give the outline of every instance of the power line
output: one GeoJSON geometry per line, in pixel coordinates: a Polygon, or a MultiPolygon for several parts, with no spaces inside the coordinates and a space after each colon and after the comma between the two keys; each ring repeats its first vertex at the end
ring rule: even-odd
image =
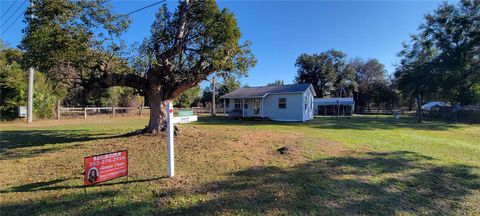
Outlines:
{"type": "Polygon", "coordinates": [[[9,8],[8,8],[4,14],[3,13],[1,17],[3,20],[4,16],[6,16],[10,10],[17,2],[18,1],[13,1],[9,8]]]}
{"type": "MultiPolygon", "coordinates": [[[[135,10],[127,13],[121,16],[127,16],[132,14],[143,10],[161,3],[165,2],[167,0],[163,0],[158,2],[157,2],[146,6],[135,10]]],[[[15,19],[3,32],[4,33],[6,33],[9,28],[21,17],[23,13],[20,13],[15,19]]],[[[24,0],[24,1],[16,10],[7,20],[8,21],[23,5],[27,0],[24,0]]],[[[4,24],[7,22],[3,23],[4,24]]]]}
{"type": "Polygon", "coordinates": [[[0,27],[3,27],[4,25],[5,24],[18,12],[27,1],[28,0],[24,0],[18,8],[17,6],[17,9],[9,16],[5,22],[4,21],[0,27]]]}
{"type": "Polygon", "coordinates": [[[19,14],[18,15],[12,23],[6,28],[5,29],[3,32],[4,33],[6,33],[11,26],[13,26],[13,24],[14,24],[21,18],[24,13],[23,12],[19,14]]]}
{"type": "Polygon", "coordinates": [[[146,6],[136,10],[130,12],[123,15],[121,16],[127,16],[140,11],[145,9],[156,5],[166,1],[167,0],[163,0],[158,2],[157,2],[146,6]]]}

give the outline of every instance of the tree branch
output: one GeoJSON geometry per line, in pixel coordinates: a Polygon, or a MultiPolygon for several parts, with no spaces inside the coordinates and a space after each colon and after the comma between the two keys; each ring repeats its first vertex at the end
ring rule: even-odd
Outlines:
{"type": "Polygon", "coordinates": [[[104,73],[101,77],[95,78],[90,79],[85,81],[85,86],[89,88],[107,88],[111,87],[118,86],[130,87],[136,89],[145,89],[148,85],[147,80],[133,73],[124,74],[108,73],[104,73]]]}

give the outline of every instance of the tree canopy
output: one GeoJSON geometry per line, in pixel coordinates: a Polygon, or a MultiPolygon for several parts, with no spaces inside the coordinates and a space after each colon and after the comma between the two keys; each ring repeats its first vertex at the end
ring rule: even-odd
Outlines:
{"type": "Polygon", "coordinates": [[[196,86],[185,91],[179,96],[174,100],[174,106],[179,107],[190,107],[195,100],[199,99],[201,94],[202,90],[200,87],[196,86]]]}
{"type": "MultiPolygon", "coordinates": [[[[215,101],[219,101],[220,97],[237,89],[240,88],[240,81],[234,76],[230,76],[226,77],[223,77],[223,80],[220,85],[216,89],[217,91],[215,95],[215,101]]],[[[211,102],[212,100],[212,95],[211,86],[207,86],[203,91],[202,96],[200,100],[200,102],[204,105],[211,102]]]]}
{"type": "MultiPolygon", "coordinates": [[[[27,86],[28,80],[26,70],[27,66],[24,60],[24,54],[21,50],[14,48],[8,48],[0,40],[0,119],[10,119],[18,117],[18,106],[26,106],[27,96],[27,86]]],[[[38,118],[49,118],[53,116],[56,99],[60,94],[52,88],[52,83],[43,73],[36,73],[34,87],[36,91],[34,93],[34,115],[38,118]]]]}
{"type": "Polygon", "coordinates": [[[295,66],[298,67],[297,74],[294,82],[301,83],[312,83],[318,97],[323,97],[329,95],[340,95],[340,91],[343,87],[344,90],[348,89],[353,90],[356,84],[354,79],[355,73],[354,69],[346,62],[346,54],[340,51],[332,49],[316,54],[311,55],[305,54],[300,55],[297,59],[295,66]]]}
{"type": "Polygon", "coordinates": [[[245,75],[256,61],[249,47],[251,42],[240,43],[241,34],[234,14],[227,9],[220,10],[214,0],[196,1],[180,1],[173,13],[164,5],[160,8],[151,27],[151,37],[144,40],[136,57],[132,59],[127,58],[121,35],[127,28],[129,23],[128,16],[115,14],[111,9],[110,1],[104,0],[86,1],[88,0],[72,1],[53,0],[55,1],[34,1],[34,7],[30,7],[26,14],[28,24],[25,30],[26,35],[22,41],[22,46],[30,63],[51,73],[53,77],[71,86],[81,85],[85,89],[98,89],[119,86],[133,87],[138,93],[146,96],[150,106],[150,120],[145,132],[155,133],[164,129],[165,114],[164,101],[172,100],[188,89],[198,84],[214,73],[225,75],[232,74],[245,75]]]}
{"type": "Polygon", "coordinates": [[[398,87],[404,95],[416,96],[419,95],[427,99],[444,100],[451,102],[460,102],[464,104],[479,103],[480,101],[480,1],[474,0],[462,0],[457,6],[447,3],[443,4],[431,14],[426,15],[424,23],[420,26],[418,34],[412,35],[410,43],[405,43],[403,50],[398,54],[402,59],[395,73],[396,80],[398,87]]]}
{"type": "Polygon", "coordinates": [[[363,60],[358,58],[353,60],[349,63],[354,70],[355,74],[356,88],[354,94],[356,110],[360,112],[364,112],[364,109],[369,108],[371,104],[379,106],[386,106],[386,104],[393,105],[394,102],[396,102],[397,98],[394,87],[386,78],[386,72],[384,65],[380,63],[377,59],[373,59],[363,60]]]}

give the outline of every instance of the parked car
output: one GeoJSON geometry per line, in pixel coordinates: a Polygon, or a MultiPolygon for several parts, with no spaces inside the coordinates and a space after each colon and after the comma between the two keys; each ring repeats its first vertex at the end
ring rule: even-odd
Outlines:
{"type": "Polygon", "coordinates": [[[449,104],[445,102],[430,102],[425,104],[421,106],[422,110],[429,111],[433,108],[436,107],[450,107],[450,104],[449,104]]]}

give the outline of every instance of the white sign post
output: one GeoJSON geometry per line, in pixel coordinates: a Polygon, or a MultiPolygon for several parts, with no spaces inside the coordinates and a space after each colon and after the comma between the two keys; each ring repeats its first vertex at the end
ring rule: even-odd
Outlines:
{"type": "Polygon", "coordinates": [[[168,176],[173,178],[174,174],[174,126],[173,122],[174,124],[173,106],[171,102],[167,102],[167,132],[168,152],[168,176]]]}

